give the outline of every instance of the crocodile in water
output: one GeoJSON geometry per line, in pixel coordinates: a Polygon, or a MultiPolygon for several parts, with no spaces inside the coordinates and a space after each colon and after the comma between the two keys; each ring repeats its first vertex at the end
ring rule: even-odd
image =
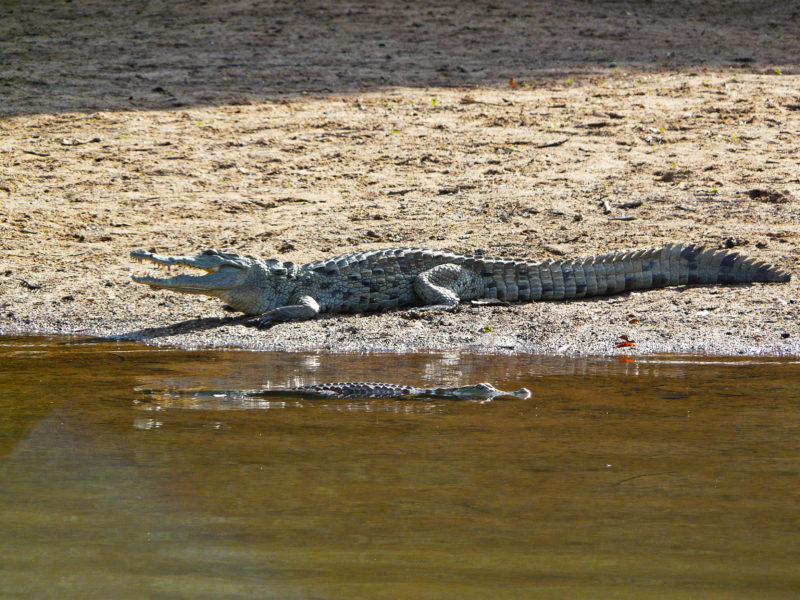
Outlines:
{"type": "Polygon", "coordinates": [[[266,390],[258,392],[251,395],[291,394],[293,395],[341,399],[374,398],[445,398],[465,400],[490,400],[496,398],[509,398],[528,399],[532,394],[526,387],[513,392],[508,392],[496,389],[490,383],[483,383],[458,387],[432,388],[421,388],[413,386],[376,382],[335,382],[292,388],[285,390],[266,390]]]}
{"type": "Polygon", "coordinates": [[[312,318],[321,312],[346,312],[379,311],[409,306],[424,310],[452,310],[463,300],[495,300],[511,302],[572,299],[686,284],[730,284],[754,282],[788,282],[791,275],[777,267],[725,250],[707,249],[699,245],[669,244],[662,248],[613,253],[587,258],[538,262],[509,258],[493,259],[478,255],[463,255],[439,250],[408,248],[380,249],[347,254],[302,265],[282,261],[208,250],[193,256],[165,256],[142,250],[132,251],[131,258],[164,267],[183,266],[205,270],[207,274],[198,276],[180,275],[169,278],[133,276],[134,281],[156,288],[213,296],[221,299],[234,309],[250,315],[260,315],[259,324],[312,318]]]}
{"type": "Polygon", "coordinates": [[[288,388],[277,388],[254,391],[229,391],[211,390],[184,392],[173,390],[162,392],[151,390],[140,390],[156,398],[158,405],[187,408],[218,409],[237,407],[260,406],[252,399],[276,397],[280,398],[293,397],[315,399],[375,399],[420,400],[443,399],[486,402],[496,399],[529,399],[532,393],[525,388],[510,392],[496,389],[489,382],[456,387],[429,388],[378,382],[335,382],[288,388]]]}

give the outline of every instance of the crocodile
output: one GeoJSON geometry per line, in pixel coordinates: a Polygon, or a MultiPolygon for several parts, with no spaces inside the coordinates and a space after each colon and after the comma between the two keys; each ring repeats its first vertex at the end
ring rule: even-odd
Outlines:
{"type": "Polygon", "coordinates": [[[517,258],[490,258],[422,248],[390,248],[356,252],[301,265],[286,261],[208,250],[192,256],[166,256],[143,250],[130,252],[133,259],[162,267],[185,266],[206,271],[205,275],[179,275],[168,278],[133,275],[133,281],[155,288],[217,297],[237,311],[256,316],[256,324],[265,327],[275,322],[310,319],[322,312],[353,312],[380,311],[408,307],[412,310],[454,310],[461,301],[494,302],[528,302],[540,300],[567,300],[678,285],[733,284],[756,282],[788,282],[791,276],[782,269],[732,251],[707,248],[700,245],[675,243],[652,249],[610,253],[586,258],[535,262],[517,258]]]}
{"type": "Polygon", "coordinates": [[[429,388],[423,388],[407,385],[376,382],[333,382],[292,388],[280,390],[264,390],[250,394],[254,396],[263,396],[276,394],[305,396],[336,399],[394,398],[403,399],[428,398],[447,398],[461,400],[475,400],[488,401],[496,398],[511,399],[529,399],[532,393],[524,387],[511,393],[497,389],[489,383],[482,383],[457,387],[429,388]]]}
{"type": "Polygon", "coordinates": [[[253,398],[291,397],[315,399],[374,399],[427,400],[442,399],[487,402],[497,399],[506,400],[528,400],[531,396],[530,390],[523,388],[512,392],[500,390],[488,383],[481,383],[456,387],[424,388],[415,386],[378,382],[334,382],[286,388],[274,388],[261,390],[231,391],[209,390],[185,392],[173,390],[162,392],[151,390],[140,390],[155,398],[158,405],[191,408],[222,408],[234,406],[258,406],[257,402],[253,404],[253,398]]]}

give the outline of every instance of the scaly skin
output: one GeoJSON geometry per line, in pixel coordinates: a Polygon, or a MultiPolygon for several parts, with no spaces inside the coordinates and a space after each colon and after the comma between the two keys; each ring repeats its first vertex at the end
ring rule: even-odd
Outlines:
{"type": "Polygon", "coordinates": [[[164,392],[149,390],[140,390],[149,394],[162,407],[217,409],[237,407],[258,406],[252,399],[279,397],[283,399],[287,397],[318,399],[387,399],[410,400],[446,399],[450,400],[488,402],[496,399],[507,400],[528,400],[531,396],[531,392],[525,388],[510,392],[496,389],[488,383],[446,388],[427,388],[378,382],[336,382],[289,388],[278,388],[254,391],[233,391],[217,390],[189,391],[171,390],[164,392]]]}
{"type": "Polygon", "coordinates": [[[162,256],[142,250],[132,251],[131,258],[168,267],[179,265],[206,270],[207,276],[179,275],[171,278],[133,277],[134,281],[154,287],[187,293],[198,293],[220,298],[234,309],[249,315],[262,315],[258,323],[265,326],[276,321],[301,320],[311,318],[322,312],[346,312],[379,311],[411,306],[421,310],[452,310],[463,300],[495,300],[513,302],[574,299],[677,285],[730,284],[757,282],[788,282],[791,276],[781,269],[731,251],[708,249],[695,245],[669,244],[663,248],[615,253],[580,259],[536,262],[520,259],[492,259],[477,255],[470,256],[437,250],[408,248],[382,249],[348,254],[303,265],[209,250],[194,256],[162,256]]]}
{"type": "Polygon", "coordinates": [[[268,390],[252,394],[257,396],[277,394],[283,395],[287,394],[338,399],[395,398],[446,398],[464,400],[475,400],[488,401],[496,398],[521,399],[528,399],[532,395],[526,387],[513,392],[508,392],[496,389],[490,383],[483,383],[458,387],[444,388],[421,388],[413,386],[376,382],[336,382],[292,388],[287,390],[268,390]]]}

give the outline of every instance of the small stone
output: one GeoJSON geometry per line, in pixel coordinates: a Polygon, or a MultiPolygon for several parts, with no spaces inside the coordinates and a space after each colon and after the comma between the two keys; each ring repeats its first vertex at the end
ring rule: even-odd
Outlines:
{"type": "Polygon", "coordinates": [[[776,191],[756,188],[748,191],[748,195],[750,199],[757,200],[769,203],[778,203],[787,201],[787,196],[783,193],[776,191]]]}
{"type": "Polygon", "coordinates": [[[790,333],[786,332],[784,332],[780,334],[780,336],[782,339],[786,339],[790,338],[790,333]]]}
{"type": "Polygon", "coordinates": [[[635,200],[633,201],[627,202],[619,205],[620,210],[621,209],[632,209],[640,207],[644,204],[642,200],[635,200]]]}
{"type": "Polygon", "coordinates": [[[660,181],[665,182],[672,182],[674,181],[676,177],[676,173],[673,171],[667,171],[660,175],[660,177],[656,180],[660,181]]]}
{"type": "Polygon", "coordinates": [[[740,246],[747,244],[747,240],[741,238],[733,237],[729,237],[724,240],[723,244],[726,249],[731,249],[735,247],[740,246]]]}

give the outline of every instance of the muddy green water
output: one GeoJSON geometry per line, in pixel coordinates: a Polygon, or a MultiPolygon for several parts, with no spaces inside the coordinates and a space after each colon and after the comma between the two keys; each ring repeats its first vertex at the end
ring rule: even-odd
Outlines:
{"type": "Polygon", "coordinates": [[[694,357],[570,360],[524,356],[426,355],[335,355],[172,351],[129,344],[80,342],[41,338],[0,338],[0,598],[429,599],[458,598],[781,599],[800,598],[800,366],[794,359],[722,360],[694,357]],[[249,403],[208,390],[239,390],[350,379],[450,385],[488,381],[504,389],[531,388],[533,399],[486,403],[447,401],[301,401],[279,398],[249,403]]]}

